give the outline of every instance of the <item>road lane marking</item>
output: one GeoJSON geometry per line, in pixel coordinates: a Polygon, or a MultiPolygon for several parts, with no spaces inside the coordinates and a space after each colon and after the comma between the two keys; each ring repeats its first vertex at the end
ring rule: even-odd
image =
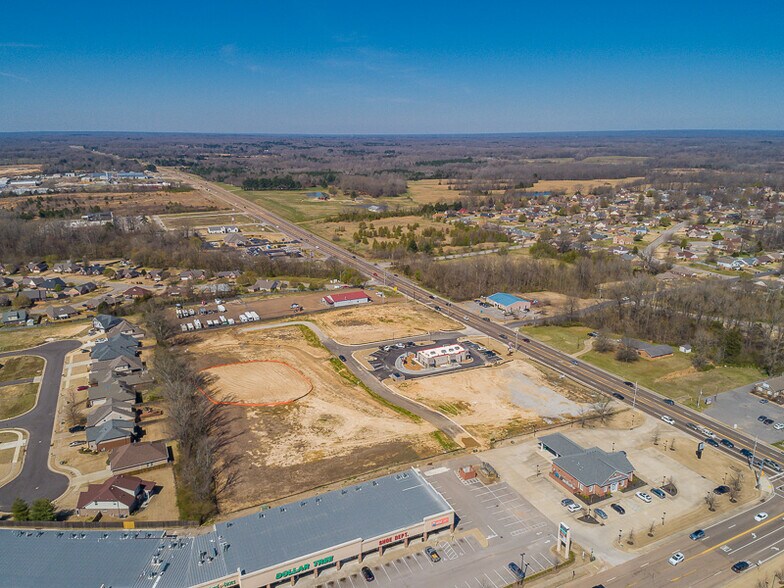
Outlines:
{"type": "Polygon", "coordinates": [[[699,557],[727,544],[742,536],[757,530],[770,524],[774,522],[779,522],[779,515],[762,522],[757,525],[730,538],[716,545],[711,547],[696,555],[695,557],[699,557]]]}

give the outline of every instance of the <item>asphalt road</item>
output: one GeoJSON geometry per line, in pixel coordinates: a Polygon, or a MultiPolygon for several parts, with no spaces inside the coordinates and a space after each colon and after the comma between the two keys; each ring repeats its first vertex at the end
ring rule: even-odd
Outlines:
{"type": "MultiPolygon", "coordinates": [[[[413,299],[432,308],[437,305],[441,313],[482,333],[510,344],[515,338],[517,332],[504,326],[483,321],[481,316],[466,309],[447,306],[448,300],[433,294],[407,278],[394,274],[390,276],[384,269],[337,246],[333,242],[318,236],[242,197],[193,175],[171,170],[189,183],[224,201],[238,210],[258,218],[328,256],[332,257],[368,276],[384,274],[385,283],[413,299]]],[[[755,446],[754,439],[747,434],[680,405],[673,406],[663,405],[663,397],[642,387],[638,388],[633,401],[631,391],[622,379],[601,369],[578,360],[574,360],[568,355],[532,339],[527,343],[518,343],[517,349],[532,359],[563,374],[577,382],[606,394],[620,393],[625,396],[624,402],[656,418],[666,414],[675,419],[675,427],[701,440],[703,436],[687,427],[688,422],[709,428],[721,438],[727,438],[735,444],[735,449],[718,448],[743,463],[747,461],[737,450],[742,447],[751,448],[755,446]]],[[[756,457],[769,458],[784,465],[784,452],[759,442],[756,446],[756,457]]]]}
{"type": "Polygon", "coordinates": [[[566,584],[570,588],[589,587],[602,584],[607,588],[654,588],[662,586],[697,586],[707,588],[722,586],[737,576],[730,567],[738,561],[749,561],[754,565],[777,556],[784,545],[784,499],[776,495],[764,504],[755,503],[742,512],[704,527],[705,537],[695,542],[688,537],[691,530],[673,538],[654,550],[590,578],[566,584]],[[686,559],[675,567],[668,563],[668,559],[676,551],[683,553],[686,559]],[[755,521],[754,516],[760,511],[768,512],[768,518],[761,522],[755,521]]]}
{"type": "Polygon", "coordinates": [[[71,340],[64,340],[45,344],[31,349],[1,353],[0,357],[19,355],[33,355],[45,358],[46,364],[40,387],[37,405],[30,412],[14,418],[0,421],[0,428],[20,428],[28,431],[29,436],[22,470],[16,478],[0,489],[0,511],[9,511],[13,502],[19,496],[29,503],[38,498],[55,499],[64,493],[70,482],[65,475],[50,470],[48,463],[56,410],[65,355],[79,347],[81,343],[71,340]]]}

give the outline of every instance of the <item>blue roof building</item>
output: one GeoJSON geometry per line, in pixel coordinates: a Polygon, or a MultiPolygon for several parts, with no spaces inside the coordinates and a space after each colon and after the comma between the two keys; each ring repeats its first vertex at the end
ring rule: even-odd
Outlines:
{"type": "Polygon", "coordinates": [[[508,293],[496,293],[486,298],[488,302],[507,313],[512,313],[516,311],[529,311],[531,306],[531,301],[508,293]]]}

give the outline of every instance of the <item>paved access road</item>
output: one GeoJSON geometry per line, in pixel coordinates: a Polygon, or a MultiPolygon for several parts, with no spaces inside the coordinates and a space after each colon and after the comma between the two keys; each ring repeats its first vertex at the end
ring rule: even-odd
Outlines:
{"type": "MultiPolygon", "coordinates": [[[[382,268],[289,221],[242,197],[196,176],[171,169],[172,174],[222,200],[237,210],[261,220],[277,228],[306,245],[334,258],[368,276],[377,277],[381,271],[386,285],[396,288],[401,293],[432,308],[437,306],[442,314],[512,346],[518,332],[507,327],[483,321],[481,316],[468,310],[451,306],[451,301],[434,295],[413,281],[395,274],[391,276],[382,268]]],[[[518,342],[515,347],[530,358],[590,388],[609,394],[623,394],[625,402],[656,418],[666,414],[675,419],[675,427],[699,439],[705,437],[688,426],[694,424],[709,428],[721,438],[729,439],[736,445],[734,450],[722,446],[719,450],[745,463],[746,459],[737,450],[742,447],[751,448],[755,445],[752,437],[695,411],[679,405],[671,406],[663,404],[663,397],[640,386],[632,398],[631,390],[622,379],[593,365],[574,359],[567,354],[534,340],[527,343],[518,342]]],[[[768,445],[756,445],[756,457],[769,458],[784,465],[784,452],[768,445]]],[[[427,420],[427,416],[414,411],[427,420]]]]}
{"type": "Polygon", "coordinates": [[[25,499],[29,503],[38,498],[55,499],[64,493],[69,483],[67,476],[53,471],[48,466],[50,448],[52,441],[54,422],[65,358],[66,354],[80,347],[81,342],[73,340],[65,340],[48,343],[34,348],[1,353],[0,357],[23,355],[31,355],[43,357],[46,362],[36,406],[29,412],[14,418],[0,421],[0,428],[20,428],[28,431],[29,437],[22,470],[16,478],[0,489],[0,511],[9,511],[14,500],[18,497],[25,499]]]}
{"type": "Polygon", "coordinates": [[[697,586],[701,588],[712,588],[722,586],[737,576],[730,567],[738,561],[749,561],[754,566],[777,556],[784,545],[784,500],[778,494],[763,504],[755,503],[736,515],[704,527],[705,535],[702,539],[694,541],[689,538],[689,533],[696,528],[680,534],[654,550],[593,577],[566,584],[570,588],[578,588],[603,585],[607,588],[657,588],[663,586],[697,586]],[[685,560],[676,566],[669,564],[668,559],[676,550],[685,554],[685,560]],[[764,521],[755,521],[755,514],[762,511],[769,515],[764,521]]]}

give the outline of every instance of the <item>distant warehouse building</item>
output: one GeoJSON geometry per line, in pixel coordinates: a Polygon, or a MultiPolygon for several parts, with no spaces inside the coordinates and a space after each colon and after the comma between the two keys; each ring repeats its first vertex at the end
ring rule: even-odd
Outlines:
{"type": "Polygon", "coordinates": [[[329,306],[335,308],[367,303],[371,302],[371,298],[363,291],[356,292],[336,293],[322,297],[322,301],[329,306]]]}
{"type": "Polygon", "coordinates": [[[456,344],[455,344],[419,350],[416,355],[417,362],[426,367],[438,367],[452,363],[460,363],[468,360],[470,356],[468,352],[462,345],[456,344]]]}
{"type": "Polygon", "coordinates": [[[496,293],[487,297],[486,298],[486,302],[508,314],[512,314],[523,311],[529,311],[531,307],[531,301],[508,293],[496,293]]]}

